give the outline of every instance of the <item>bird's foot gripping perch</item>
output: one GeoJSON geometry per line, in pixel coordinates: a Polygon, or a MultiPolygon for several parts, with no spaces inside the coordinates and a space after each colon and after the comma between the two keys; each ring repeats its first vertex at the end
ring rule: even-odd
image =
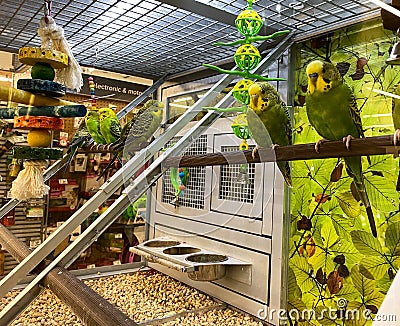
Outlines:
{"type": "Polygon", "coordinates": [[[317,153],[320,153],[320,148],[322,143],[327,142],[328,140],[323,138],[323,139],[318,140],[315,144],[314,148],[317,153]]]}
{"type": "Polygon", "coordinates": [[[393,143],[396,147],[400,142],[400,129],[396,129],[396,131],[394,133],[393,139],[393,143]]]}
{"type": "Polygon", "coordinates": [[[343,142],[346,146],[347,150],[350,150],[350,147],[351,141],[355,138],[351,135],[347,135],[349,136],[343,137],[343,142]]]}
{"type": "Polygon", "coordinates": [[[259,146],[257,146],[253,149],[252,154],[252,158],[255,159],[255,157],[259,149],[259,146]]]}
{"type": "MultiPolygon", "coordinates": [[[[253,149],[252,154],[252,158],[255,159],[255,157],[260,147],[258,146],[257,146],[253,149]]],[[[271,149],[274,150],[278,147],[279,147],[279,144],[273,144],[272,146],[271,144],[271,149]]]]}

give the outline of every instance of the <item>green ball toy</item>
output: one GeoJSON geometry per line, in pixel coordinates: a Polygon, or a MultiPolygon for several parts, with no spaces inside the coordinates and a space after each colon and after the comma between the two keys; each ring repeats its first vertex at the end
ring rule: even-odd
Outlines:
{"type": "Polygon", "coordinates": [[[53,68],[47,63],[42,62],[38,62],[32,67],[31,71],[31,75],[32,79],[39,79],[53,81],[55,77],[55,72],[53,68]]]}
{"type": "Polygon", "coordinates": [[[235,21],[235,24],[237,28],[241,34],[247,37],[249,37],[257,35],[260,31],[263,25],[263,21],[257,12],[256,12],[252,9],[247,9],[245,10],[240,14],[239,15],[235,21]]]}
{"type": "Polygon", "coordinates": [[[260,62],[261,58],[261,56],[257,48],[254,46],[250,44],[244,44],[238,48],[234,56],[234,58],[235,62],[240,69],[244,71],[249,71],[257,67],[260,62]]]}
{"type": "Polygon", "coordinates": [[[249,86],[254,83],[252,80],[247,79],[243,79],[236,83],[233,89],[232,93],[235,99],[239,102],[243,104],[248,105],[250,102],[250,97],[248,91],[249,86]]]}

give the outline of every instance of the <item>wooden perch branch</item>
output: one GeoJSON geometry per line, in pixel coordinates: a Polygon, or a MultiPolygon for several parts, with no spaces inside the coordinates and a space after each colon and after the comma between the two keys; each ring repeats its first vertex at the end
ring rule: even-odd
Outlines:
{"type": "Polygon", "coordinates": [[[171,157],[164,162],[163,167],[167,168],[172,167],[184,167],[207,166],[265,162],[302,160],[317,159],[333,158],[355,156],[368,156],[375,155],[394,154],[398,155],[400,148],[393,145],[393,136],[381,136],[356,139],[352,140],[350,152],[348,151],[342,141],[328,141],[321,144],[319,153],[315,152],[315,143],[275,147],[275,150],[268,148],[260,148],[254,159],[252,157],[251,150],[220,153],[175,157],[171,157]]]}

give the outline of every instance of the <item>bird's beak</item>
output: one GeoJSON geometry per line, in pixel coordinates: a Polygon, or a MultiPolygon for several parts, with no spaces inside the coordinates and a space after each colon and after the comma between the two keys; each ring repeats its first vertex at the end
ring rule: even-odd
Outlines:
{"type": "Polygon", "coordinates": [[[259,95],[257,94],[253,94],[250,96],[251,102],[252,102],[255,107],[258,100],[259,95]]]}
{"type": "Polygon", "coordinates": [[[318,77],[318,73],[312,73],[308,75],[309,79],[308,86],[308,93],[312,95],[314,92],[316,88],[316,84],[318,77]]]}

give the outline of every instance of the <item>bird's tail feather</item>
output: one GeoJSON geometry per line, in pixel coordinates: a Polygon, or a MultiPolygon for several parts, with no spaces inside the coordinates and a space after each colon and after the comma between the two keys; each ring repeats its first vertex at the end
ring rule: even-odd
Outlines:
{"type": "Polygon", "coordinates": [[[98,176],[96,180],[100,180],[106,173],[110,168],[115,161],[119,155],[118,151],[111,159],[107,166],[104,169],[100,175],[98,176]]]}
{"type": "Polygon", "coordinates": [[[362,202],[366,209],[367,214],[369,223],[370,225],[371,231],[374,237],[377,237],[377,233],[375,221],[371,206],[363,183],[355,179],[354,178],[354,183],[358,194],[362,202]]]}
{"type": "Polygon", "coordinates": [[[70,150],[70,155],[66,164],[65,163],[64,174],[65,176],[66,174],[67,173],[69,169],[73,159],[79,147],[77,145],[74,147],[70,147],[71,151],[70,150]]]}
{"type": "Polygon", "coordinates": [[[286,183],[289,187],[293,187],[292,186],[291,172],[289,162],[277,162],[279,168],[283,176],[286,183]]]}

